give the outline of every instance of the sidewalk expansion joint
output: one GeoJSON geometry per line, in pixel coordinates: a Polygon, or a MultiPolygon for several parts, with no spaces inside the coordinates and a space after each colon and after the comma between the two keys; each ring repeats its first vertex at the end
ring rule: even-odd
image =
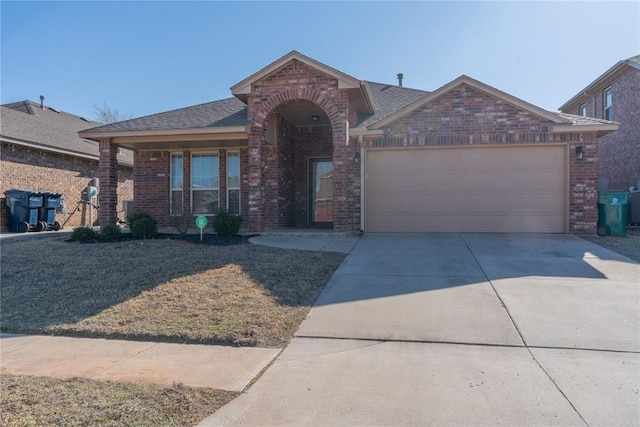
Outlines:
{"type": "Polygon", "coordinates": [[[587,422],[583,416],[556,382],[550,374],[537,359],[531,350],[526,341],[516,322],[502,298],[500,296],[497,290],[474,253],[469,246],[467,242],[461,234],[458,235],[462,240],[473,258],[482,272],[505,311],[521,339],[530,356],[533,360],[552,383],[556,389],[564,398],[584,424],[588,426],[587,422]]]}

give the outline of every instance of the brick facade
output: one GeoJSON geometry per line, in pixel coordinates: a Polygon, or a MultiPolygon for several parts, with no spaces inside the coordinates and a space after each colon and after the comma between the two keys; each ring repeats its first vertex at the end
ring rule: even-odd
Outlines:
{"type": "MultiPolygon", "coordinates": [[[[4,142],[1,148],[0,170],[2,170],[2,180],[0,184],[0,208],[2,212],[1,221],[2,230],[7,228],[7,211],[5,203],[4,192],[11,189],[19,189],[35,191],[44,191],[61,194],[67,213],[60,213],[56,215],[56,220],[62,224],[67,221],[66,228],[86,225],[90,224],[88,207],[84,204],[78,204],[82,199],[82,193],[94,178],[98,178],[98,161],[90,159],[52,152],[4,142]]],[[[133,168],[128,166],[118,166],[117,191],[118,211],[123,211],[123,201],[133,199],[133,168]]],[[[96,224],[98,219],[97,211],[93,217],[96,224]]],[[[120,218],[124,219],[121,213],[120,218]]]]}
{"type": "MultiPolygon", "coordinates": [[[[173,227],[169,208],[171,165],[170,167],[171,153],[180,153],[183,157],[183,206],[185,212],[190,212],[191,206],[191,157],[196,151],[185,150],[180,152],[160,151],[135,151],[135,167],[134,178],[135,182],[134,207],[134,212],[144,212],[150,214],[158,223],[158,227],[173,227]]],[[[226,208],[227,198],[227,152],[240,152],[240,202],[241,216],[247,219],[248,211],[248,150],[244,148],[212,149],[205,152],[217,154],[219,159],[219,206],[226,208]]]]}
{"type": "MultiPolygon", "coordinates": [[[[332,155],[335,171],[333,179],[334,183],[334,217],[333,226],[335,231],[347,231],[352,223],[351,208],[347,206],[351,189],[348,185],[347,144],[349,108],[349,100],[346,91],[338,89],[338,80],[293,59],[289,64],[260,81],[253,84],[252,91],[248,99],[248,119],[250,130],[248,145],[249,149],[249,226],[252,231],[261,231],[266,228],[278,228],[284,224],[292,224],[295,207],[292,203],[292,187],[288,185],[282,192],[278,188],[279,181],[283,178],[276,172],[270,172],[276,164],[283,161],[275,158],[284,156],[292,161],[289,135],[281,141],[283,148],[271,148],[264,141],[268,120],[280,106],[300,101],[310,101],[320,108],[330,121],[332,130],[332,155]],[[278,150],[274,158],[273,149],[278,150]],[[289,200],[283,207],[284,200],[289,200]]],[[[291,170],[285,169],[284,174],[290,174],[291,170]]]]}
{"type": "Polygon", "coordinates": [[[612,93],[612,120],[621,124],[618,131],[602,137],[598,140],[599,162],[599,178],[608,179],[610,190],[625,190],[632,186],[636,187],[640,179],[640,69],[626,66],[622,73],[618,73],[603,81],[588,91],[587,94],[566,107],[564,112],[571,114],[580,115],[580,105],[586,104],[588,117],[604,118],[604,99],[603,92],[606,88],[611,87],[612,93]]]}
{"type": "MultiPolygon", "coordinates": [[[[356,155],[369,148],[392,147],[489,145],[494,146],[513,144],[543,145],[548,144],[566,146],[568,175],[566,187],[568,231],[577,234],[595,234],[597,218],[598,132],[611,132],[616,126],[597,121],[571,122],[556,114],[545,111],[463,76],[429,96],[425,91],[398,89],[392,86],[368,85],[326,67],[313,65],[313,60],[306,61],[294,52],[291,59],[275,63],[233,87],[233,94],[247,105],[235,114],[246,114],[246,124],[212,130],[211,141],[201,127],[193,126],[200,139],[192,141],[187,134],[181,136],[189,148],[218,152],[220,169],[220,206],[224,207],[226,202],[226,150],[240,150],[241,172],[241,214],[249,231],[256,232],[273,229],[310,226],[309,204],[309,166],[312,159],[331,159],[333,164],[332,185],[332,204],[323,211],[323,221],[330,217],[334,232],[356,231],[361,229],[362,166],[356,162],[356,155]],[[377,87],[376,100],[385,108],[380,108],[368,94],[377,87]],[[385,119],[399,111],[406,113],[390,122],[385,119]],[[578,161],[575,154],[578,146],[584,151],[584,158],[578,161]],[[224,140],[223,134],[229,135],[229,140],[224,140]]],[[[165,150],[163,144],[170,141],[168,134],[152,143],[159,151],[136,151],[135,156],[135,210],[148,212],[158,220],[160,226],[171,226],[169,196],[171,151],[165,150]]],[[[182,151],[184,176],[183,199],[186,212],[190,207],[190,159],[195,149],[182,151]]],[[[105,144],[105,165],[110,152],[105,144]]],[[[173,120],[176,113],[172,112],[166,120],[173,120]]],[[[325,184],[323,192],[329,194],[325,184]]]]}

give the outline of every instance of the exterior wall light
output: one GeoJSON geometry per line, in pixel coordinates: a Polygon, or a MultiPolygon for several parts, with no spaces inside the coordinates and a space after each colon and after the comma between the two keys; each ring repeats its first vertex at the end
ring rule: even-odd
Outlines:
{"type": "Polygon", "coordinates": [[[358,165],[360,162],[360,152],[355,152],[354,155],[353,160],[356,165],[358,165]]]}
{"type": "Polygon", "coordinates": [[[584,156],[583,146],[579,146],[577,147],[576,148],[576,156],[578,160],[582,160],[584,156]]]}
{"type": "Polygon", "coordinates": [[[319,116],[317,115],[312,115],[311,118],[313,122],[317,122],[319,120],[319,116]]]}

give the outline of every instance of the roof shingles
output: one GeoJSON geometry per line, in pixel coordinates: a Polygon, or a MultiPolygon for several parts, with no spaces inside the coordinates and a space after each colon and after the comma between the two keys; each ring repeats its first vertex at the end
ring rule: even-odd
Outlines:
{"type": "MultiPolygon", "coordinates": [[[[78,132],[94,127],[96,123],[65,112],[47,108],[42,108],[37,104],[31,101],[23,101],[0,106],[0,135],[5,139],[18,143],[33,144],[43,148],[66,152],[72,155],[90,156],[96,158],[100,156],[97,142],[79,137],[78,132]]],[[[126,164],[133,164],[133,154],[128,150],[122,150],[119,160],[126,164]]]]}
{"type": "Polygon", "coordinates": [[[90,129],[91,132],[134,131],[165,129],[178,129],[241,126],[247,125],[247,106],[241,101],[236,98],[228,98],[222,100],[201,104],[123,121],[90,129]]]}

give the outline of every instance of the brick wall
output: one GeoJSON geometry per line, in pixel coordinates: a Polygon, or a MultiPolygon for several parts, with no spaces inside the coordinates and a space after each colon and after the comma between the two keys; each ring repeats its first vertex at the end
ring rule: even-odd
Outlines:
{"type": "Polygon", "coordinates": [[[467,85],[463,84],[392,123],[384,129],[385,137],[430,137],[422,145],[452,145],[486,143],[495,143],[510,142],[528,142],[533,137],[521,135],[529,133],[548,133],[550,123],[526,111],[518,109],[503,100],[487,95],[467,85]],[[460,135],[468,138],[460,139],[460,135]]]}
{"type": "MultiPolygon", "coordinates": [[[[80,205],[78,211],[73,213],[82,197],[82,192],[93,178],[98,177],[98,161],[2,142],[0,169],[2,177],[0,184],[0,208],[2,212],[1,225],[2,229],[7,229],[7,211],[5,203],[4,192],[11,189],[19,189],[60,193],[67,208],[67,214],[56,214],[56,220],[62,224],[68,219],[66,228],[84,225],[89,225],[89,213],[86,205],[80,205]]],[[[123,211],[123,201],[133,199],[133,171],[131,167],[119,166],[118,171],[118,182],[117,186],[118,210],[123,211]]],[[[94,211],[93,221],[97,222],[98,216],[94,211]]]]}
{"type": "MultiPolygon", "coordinates": [[[[169,152],[163,151],[136,151],[134,159],[134,179],[135,183],[134,194],[134,211],[148,213],[158,222],[158,226],[163,227],[170,226],[169,217],[169,190],[170,168],[170,156],[169,152]]],[[[189,207],[188,200],[189,196],[185,196],[185,208],[189,207]]],[[[189,157],[185,156],[182,162],[186,163],[189,157]]],[[[184,181],[188,180],[188,176],[184,175],[184,181]]]]}
{"type": "Polygon", "coordinates": [[[525,111],[521,110],[502,100],[492,97],[466,85],[462,85],[392,123],[384,129],[384,137],[367,142],[368,147],[447,146],[518,144],[566,144],[569,157],[569,232],[577,234],[595,234],[597,219],[597,182],[598,156],[595,133],[575,134],[551,134],[551,122],[525,111]],[[577,146],[582,146],[585,153],[584,160],[576,160],[575,151],[577,146]]]}
{"type": "Polygon", "coordinates": [[[579,108],[583,103],[587,105],[587,116],[597,118],[604,118],[603,105],[603,90],[610,86],[612,91],[612,120],[621,124],[619,130],[598,139],[599,160],[599,177],[609,179],[609,189],[616,190],[627,189],[632,186],[636,186],[640,178],[640,70],[626,66],[624,72],[616,75],[595,87],[586,94],[589,96],[583,97],[567,107],[564,112],[571,114],[580,115],[579,108]]]}
{"type": "MultiPolygon", "coordinates": [[[[249,203],[249,226],[252,231],[261,231],[266,228],[277,226],[273,221],[273,199],[271,192],[277,187],[279,178],[277,174],[266,172],[265,167],[270,168],[264,157],[273,155],[272,148],[263,142],[268,118],[282,105],[299,101],[309,101],[318,106],[327,116],[331,123],[333,150],[332,155],[335,169],[334,180],[334,231],[347,231],[350,222],[351,208],[347,206],[348,196],[352,191],[348,186],[348,167],[346,163],[347,149],[347,132],[349,112],[349,102],[347,92],[338,89],[338,81],[334,78],[324,74],[298,61],[294,60],[264,79],[253,84],[251,93],[248,98],[248,120],[250,129],[249,144],[249,180],[250,184],[249,203]]],[[[289,223],[290,217],[290,204],[282,212],[289,223]]]]}
{"type": "MultiPolygon", "coordinates": [[[[135,194],[134,211],[149,213],[158,223],[158,227],[173,227],[169,211],[170,173],[170,165],[171,153],[167,151],[141,151],[135,153],[135,194]]],[[[223,149],[213,148],[207,152],[216,152],[219,157],[219,207],[226,207],[226,168],[228,151],[240,152],[241,182],[240,194],[241,198],[241,217],[246,220],[248,213],[248,152],[246,148],[223,149]]],[[[183,156],[183,204],[185,212],[189,212],[191,207],[191,151],[185,150],[181,152],[183,156]]]]}

